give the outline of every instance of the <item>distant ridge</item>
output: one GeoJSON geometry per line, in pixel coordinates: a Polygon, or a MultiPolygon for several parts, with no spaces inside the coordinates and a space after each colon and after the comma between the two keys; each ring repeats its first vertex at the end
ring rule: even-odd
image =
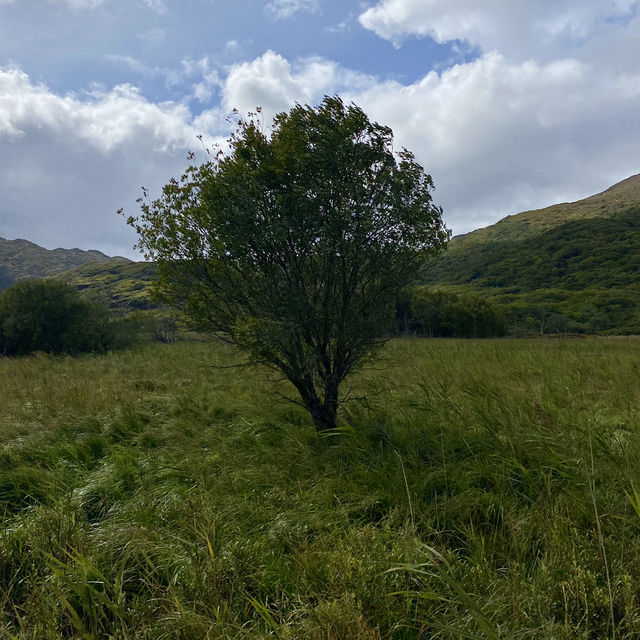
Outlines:
{"type": "MultiPolygon", "coordinates": [[[[510,279],[507,272],[512,272],[522,259],[522,270],[526,270],[525,254],[529,260],[538,247],[543,254],[543,245],[552,239],[556,251],[561,251],[564,234],[567,242],[571,243],[570,231],[574,234],[585,233],[587,229],[594,233],[592,240],[594,246],[598,246],[607,234],[595,233],[618,223],[621,214],[626,212],[628,217],[635,218],[633,211],[640,207],[640,174],[636,174],[610,187],[602,192],[575,202],[555,204],[548,207],[507,216],[493,225],[453,238],[444,256],[428,273],[427,282],[459,284],[470,282],[482,286],[495,284],[497,275],[501,286],[516,285],[510,279]],[[508,257],[509,268],[503,263],[508,257]]],[[[540,260],[545,256],[537,255],[540,260]]]]}
{"type": "Polygon", "coordinates": [[[451,250],[479,243],[513,241],[521,241],[541,234],[549,230],[572,221],[596,218],[607,218],[627,208],[640,205],[640,174],[636,174],[613,185],[602,192],[574,202],[555,204],[541,209],[525,211],[514,215],[509,215],[493,225],[453,238],[450,245],[451,250]]]}
{"type": "Polygon", "coordinates": [[[121,263],[131,262],[123,257],[112,258],[96,250],[67,249],[59,248],[50,251],[25,239],[8,240],[0,237],[0,290],[5,289],[16,281],[27,278],[38,278],[58,275],[73,268],[92,262],[100,262],[115,261],[121,263]]]}

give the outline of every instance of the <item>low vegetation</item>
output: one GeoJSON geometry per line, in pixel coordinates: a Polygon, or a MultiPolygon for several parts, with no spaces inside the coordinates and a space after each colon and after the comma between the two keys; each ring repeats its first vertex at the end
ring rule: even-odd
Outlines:
{"type": "Polygon", "coordinates": [[[640,548],[639,342],[632,339],[552,340],[396,340],[386,346],[382,364],[361,371],[353,381],[352,401],[343,407],[339,429],[318,436],[307,413],[273,393],[291,394],[294,390],[262,368],[232,368],[242,360],[231,347],[204,343],[155,344],[139,350],[71,358],[34,357],[0,360],[0,514],[0,637],[19,640],[218,638],[378,639],[445,638],[629,639],[639,637],[640,548]]]}
{"type": "Polygon", "coordinates": [[[120,313],[125,314],[137,311],[145,311],[162,309],[162,315],[169,315],[168,310],[161,305],[155,298],[152,291],[153,283],[157,274],[157,267],[154,263],[142,262],[126,262],[116,260],[103,262],[91,262],[78,267],[64,273],[60,277],[80,290],[100,295],[109,300],[110,308],[120,313]]]}
{"type": "Polygon", "coordinates": [[[23,355],[38,351],[73,354],[94,351],[105,351],[114,341],[114,334],[105,305],[96,300],[83,299],[74,287],[57,280],[23,280],[13,285],[0,294],[0,355],[23,355]]]}
{"type": "Polygon", "coordinates": [[[76,355],[91,352],[104,352],[114,349],[120,349],[153,340],[173,342],[177,329],[176,317],[168,311],[137,311],[122,315],[110,309],[107,300],[96,290],[83,295],[73,286],[63,281],[54,279],[27,279],[16,283],[0,294],[0,356],[21,356],[40,351],[52,354],[76,355]]]}
{"type": "Polygon", "coordinates": [[[458,294],[451,291],[434,289],[425,286],[410,288],[396,305],[395,333],[401,335],[440,337],[486,338],[504,336],[507,332],[507,324],[505,316],[501,308],[477,294],[468,292],[458,294]]]}
{"type": "Polygon", "coordinates": [[[637,248],[640,241],[640,174],[631,177],[594,196],[572,203],[557,204],[547,208],[508,216],[494,225],[452,239],[445,257],[426,268],[421,281],[435,291],[464,296],[481,296],[497,309],[505,319],[509,335],[573,333],[626,335],[640,333],[640,290],[638,286],[637,248]]]}

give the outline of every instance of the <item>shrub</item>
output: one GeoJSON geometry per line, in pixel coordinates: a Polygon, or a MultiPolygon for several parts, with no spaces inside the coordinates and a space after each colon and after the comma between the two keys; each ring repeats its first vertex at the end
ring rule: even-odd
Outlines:
{"type": "Polygon", "coordinates": [[[481,338],[505,335],[507,327],[503,314],[497,307],[487,300],[475,294],[467,294],[461,295],[439,290],[434,291],[427,288],[417,288],[410,292],[409,297],[398,310],[397,316],[402,315],[398,324],[414,334],[436,337],[452,337],[481,338]]]}
{"type": "Polygon", "coordinates": [[[105,351],[113,341],[113,331],[106,305],[98,301],[81,297],[74,287],[61,281],[48,279],[44,280],[27,280],[16,283],[0,295],[0,351],[7,355],[23,355],[38,351],[72,354],[94,351],[105,351]]]}

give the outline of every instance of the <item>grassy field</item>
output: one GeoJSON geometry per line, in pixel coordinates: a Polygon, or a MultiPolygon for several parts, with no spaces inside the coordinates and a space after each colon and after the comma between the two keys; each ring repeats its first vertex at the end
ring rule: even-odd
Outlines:
{"type": "Polygon", "coordinates": [[[0,637],[10,639],[171,639],[258,638],[329,640],[434,638],[639,639],[640,633],[640,454],[640,341],[629,339],[515,341],[398,340],[388,345],[381,359],[356,375],[339,432],[317,437],[305,412],[279,396],[291,390],[263,368],[225,368],[240,361],[229,347],[201,343],[158,344],[141,350],[73,359],[42,356],[0,361],[0,510],[0,637]]]}

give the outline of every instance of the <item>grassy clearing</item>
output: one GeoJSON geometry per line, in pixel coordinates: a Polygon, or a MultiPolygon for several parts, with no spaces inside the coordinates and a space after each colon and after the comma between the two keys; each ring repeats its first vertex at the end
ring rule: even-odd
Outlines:
{"type": "Polygon", "coordinates": [[[640,340],[591,340],[573,341],[394,341],[381,359],[353,380],[355,400],[343,412],[343,429],[318,439],[305,413],[273,392],[288,393],[287,386],[262,369],[223,368],[239,361],[233,349],[198,343],[153,346],[143,350],[74,359],[36,356],[20,360],[0,360],[0,503],[4,523],[0,531],[0,638],[76,639],[305,638],[323,640],[398,638],[530,638],[583,639],[640,637],[640,392],[640,340]]]}

